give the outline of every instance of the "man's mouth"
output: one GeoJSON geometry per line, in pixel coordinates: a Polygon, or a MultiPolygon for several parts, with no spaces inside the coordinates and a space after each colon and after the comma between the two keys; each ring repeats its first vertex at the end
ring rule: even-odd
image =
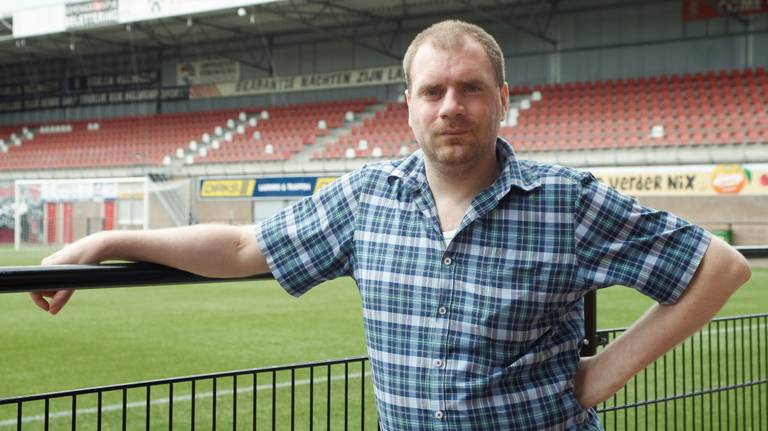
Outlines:
{"type": "Polygon", "coordinates": [[[450,129],[445,129],[440,131],[438,135],[447,136],[454,136],[469,133],[469,129],[459,128],[452,128],[450,129]]]}

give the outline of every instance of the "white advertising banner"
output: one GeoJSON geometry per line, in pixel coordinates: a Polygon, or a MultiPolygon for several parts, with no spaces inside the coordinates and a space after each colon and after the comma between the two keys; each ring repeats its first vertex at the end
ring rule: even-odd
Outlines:
{"type": "Polygon", "coordinates": [[[20,10],[13,13],[13,38],[20,38],[62,32],[66,30],[67,24],[65,4],[61,4],[30,9],[20,10]]]}
{"type": "Polygon", "coordinates": [[[272,2],[276,0],[119,0],[119,19],[121,23],[133,22],[145,20],[149,20],[173,16],[186,15],[208,11],[239,7],[272,2]]]}
{"type": "Polygon", "coordinates": [[[177,65],[177,85],[192,85],[236,81],[240,80],[240,66],[239,62],[227,59],[211,59],[184,63],[177,65]]]}
{"type": "Polygon", "coordinates": [[[190,90],[190,99],[238,96],[314,90],[368,86],[403,83],[405,79],[400,65],[383,67],[295,76],[258,78],[238,81],[209,84],[193,85],[190,90]]]}

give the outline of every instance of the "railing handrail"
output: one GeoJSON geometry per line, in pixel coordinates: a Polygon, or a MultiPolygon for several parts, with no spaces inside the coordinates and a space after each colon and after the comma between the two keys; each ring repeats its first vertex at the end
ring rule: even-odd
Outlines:
{"type": "MultiPolygon", "coordinates": [[[[205,283],[226,282],[248,280],[273,280],[272,274],[268,273],[241,278],[209,278],[161,265],[146,263],[128,263],[113,263],[86,265],[21,266],[0,267],[0,294],[63,289],[90,289],[175,284],[205,283]]],[[[740,246],[734,247],[747,258],[768,258],[768,245],[762,246],[740,246]]]]}
{"type": "Polygon", "coordinates": [[[248,280],[274,280],[272,274],[268,273],[241,278],[209,278],[158,264],[126,262],[128,263],[113,263],[82,265],[24,266],[0,267],[0,294],[65,289],[84,289],[130,287],[158,285],[224,282],[248,280]]]}

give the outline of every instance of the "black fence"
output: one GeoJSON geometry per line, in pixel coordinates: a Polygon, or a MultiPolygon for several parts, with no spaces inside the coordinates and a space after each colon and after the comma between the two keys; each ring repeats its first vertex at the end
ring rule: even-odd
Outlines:
{"type": "Polygon", "coordinates": [[[320,430],[377,429],[377,418],[368,361],[364,356],[337,360],[174,378],[35,395],[0,400],[0,429],[33,430],[140,430],[171,429],[194,430],[287,429],[320,430]]]}
{"type": "MultiPolygon", "coordinates": [[[[599,406],[598,411],[606,430],[768,430],[768,314],[760,314],[716,319],[637,375],[611,399],[599,406]]],[[[623,333],[625,328],[598,331],[602,347],[623,333]]]]}
{"type": "MultiPolygon", "coordinates": [[[[368,358],[356,357],[337,360],[209,374],[0,399],[0,430],[151,430],[158,429],[211,430],[224,429],[319,430],[378,429],[368,358]]],[[[671,429],[768,430],[768,314],[716,319],[640,373],[612,398],[597,408],[607,430],[664,430],[671,429]]],[[[89,288],[104,286],[206,282],[211,280],[159,266],[146,264],[16,268],[0,268],[0,293],[68,287],[89,288]]],[[[624,332],[626,328],[594,331],[594,307],[588,307],[587,329],[590,346],[599,350],[624,332]]],[[[747,257],[765,257],[765,248],[741,249],[747,257]]]]}
{"type": "MultiPolygon", "coordinates": [[[[138,430],[172,429],[195,430],[295,430],[337,430],[378,429],[369,363],[364,356],[344,359],[167,379],[18,397],[0,400],[0,430],[72,430],[81,429],[138,430]]],[[[612,398],[599,406],[598,411],[607,430],[768,430],[768,314],[716,319],[640,373],[612,398]]],[[[602,346],[619,336],[625,329],[612,329],[597,332],[602,346]]]]}

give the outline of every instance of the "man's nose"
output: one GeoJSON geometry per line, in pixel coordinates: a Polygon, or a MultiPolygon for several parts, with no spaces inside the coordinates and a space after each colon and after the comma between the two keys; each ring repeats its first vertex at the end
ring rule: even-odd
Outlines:
{"type": "Polygon", "coordinates": [[[463,114],[464,109],[462,95],[454,89],[448,89],[443,97],[441,106],[440,107],[440,117],[445,118],[449,118],[454,116],[463,114]]]}

